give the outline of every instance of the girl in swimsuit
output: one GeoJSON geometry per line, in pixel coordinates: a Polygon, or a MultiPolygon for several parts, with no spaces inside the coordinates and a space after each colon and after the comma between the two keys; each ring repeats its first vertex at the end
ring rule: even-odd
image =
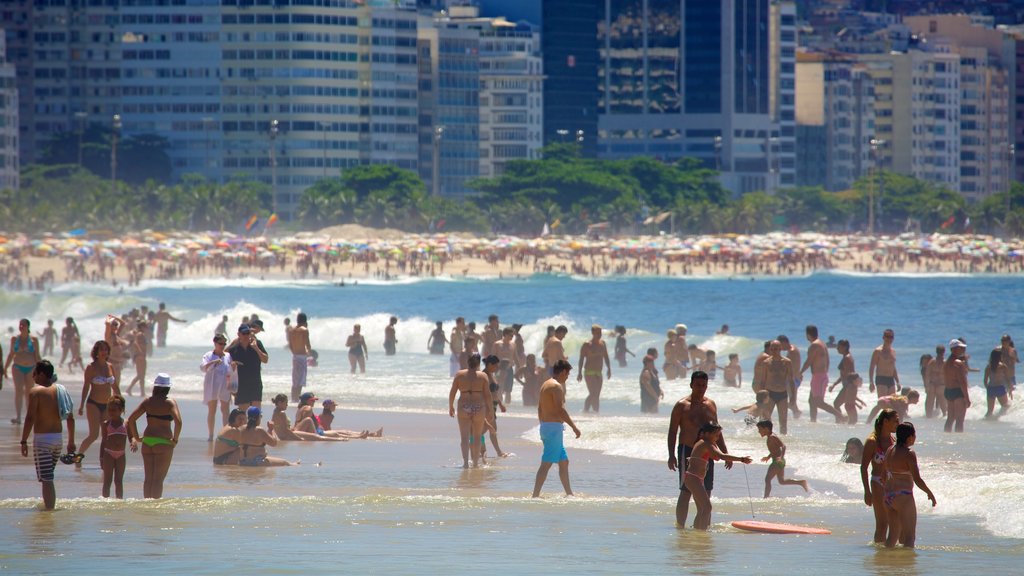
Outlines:
{"type": "Polygon", "coordinates": [[[889,532],[885,542],[886,547],[894,547],[897,541],[907,548],[915,547],[917,513],[916,504],[913,494],[913,488],[915,484],[926,493],[934,508],[936,499],[921,477],[915,452],[911,448],[917,439],[913,423],[905,422],[896,427],[896,443],[888,448],[885,455],[884,468],[887,474],[884,499],[888,516],[889,532]]]}
{"type": "Polygon", "coordinates": [[[182,424],[179,408],[174,400],[168,398],[171,382],[170,376],[166,374],[158,374],[153,384],[152,395],[141,402],[128,419],[129,438],[131,442],[131,452],[137,452],[141,441],[144,467],[144,498],[161,498],[165,479],[181,432],[182,424]],[[136,422],[144,413],[148,417],[144,436],[139,435],[136,422]]]}
{"type": "Polygon", "coordinates": [[[115,486],[116,499],[124,499],[123,478],[126,464],[127,428],[122,417],[125,410],[125,399],[118,395],[112,395],[106,405],[107,420],[103,422],[102,432],[100,461],[103,474],[102,496],[109,499],[111,483],[115,486]]]}
{"type": "Polygon", "coordinates": [[[691,493],[697,508],[697,514],[692,527],[699,530],[707,530],[710,525],[712,508],[709,495],[704,486],[704,480],[708,467],[708,462],[712,458],[729,462],[741,462],[749,465],[753,459],[748,456],[740,457],[721,452],[716,444],[721,434],[722,427],[713,422],[709,422],[703,425],[698,433],[697,440],[690,455],[684,477],[684,485],[691,493]]]}
{"type": "Polygon", "coordinates": [[[237,465],[241,455],[240,428],[245,424],[245,411],[236,408],[231,411],[227,423],[217,436],[214,446],[213,465],[237,465]]]}
{"type": "MultiPolygon", "coordinates": [[[[89,425],[89,434],[81,444],[80,453],[84,455],[89,446],[100,437],[102,426],[109,399],[114,396],[121,396],[115,381],[113,369],[109,361],[110,346],[103,340],[95,342],[91,352],[92,362],[85,369],[81,403],[78,412],[80,416],[86,411],[89,425]]],[[[81,467],[79,462],[76,467],[81,467]]]]}
{"type": "Polygon", "coordinates": [[[267,456],[266,445],[274,446],[278,445],[278,438],[273,433],[259,427],[262,415],[261,410],[257,407],[250,407],[247,411],[247,420],[246,427],[240,431],[240,437],[239,441],[242,452],[238,465],[252,467],[285,466],[293,465],[288,460],[267,456]]]}
{"type": "Polygon", "coordinates": [[[22,318],[19,322],[19,334],[11,339],[9,352],[5,363],[3,377],[7,375],[9,369],[13,368],[11,375],[15,390],[15,398],[16,418],[10,420],[12,424],[20,425],[23,401],[34,384],[32,378],[32,373],[37,362],[41,361],[38,339],[30,334],[30,321],[22,318]]]}
{"type": "Polygon", "coordinates": [[[488,412],[492,399],[487,375],[479,369],[482,360],[479,354],[471,354],[467,360],[467,368],[456,372],[449,394],[449,415],[454,418],[457,414],[460,434],[460,444],[463,461],[463,468],[468,468],[471,454],[474,467],[478,466],[481,455],[482,443],[474,441],[482,438],[488,412]],[[456,412],[456,396],[458,392],[458,409],[456,412]]]}
{"type": "Polygon", "coordinates": [[[883,473],[886,451],[893,443],[892,436],[899,424],[899,416],[896,411],[888,408],[882,410],[875,419],[873,432],[869,436],[864,443],[860,470],[864,492],[864,503],[873,509],[875,521],[874,543],[885,543],[888,530],[888,518],[884,500],[884,492],[883,473]],[[871,474],[869,480],[868,470],[870,465],[871,474]]]}

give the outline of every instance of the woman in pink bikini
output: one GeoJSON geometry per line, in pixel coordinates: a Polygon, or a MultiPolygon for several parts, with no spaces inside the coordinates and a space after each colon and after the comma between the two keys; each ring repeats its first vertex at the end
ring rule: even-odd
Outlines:
{"type": "Polygon", "coordinates": [[[118,395],[112,395],[106,405],[107,420],[103,422],[100,455],[100,461],[103,472],[103,481],[102,494],[103,498],[109,498],[111,484],[114,483],[116,498],[124,499],[123,478],[125,470],[128,429],[123,418],[125,408],[125,399],[118,395]]]}
{"type": "Polygon", "coordinates": [[[697,440],[690,455],[684,477],[684,484],[691,493],[697,508],[697,514],[692,527],[699,530],[707,530],[710,525],[712,508],[709,495],[704,486],[704,480],[708,467],[708,463],[711,458],[728,462],[741,462],[749,465],[753,459],[748,456],[740,457],[721,452],[716,444],[721,433],[722,427],[713,422],[708,422],[702,426],[698,433],[697,440]]]}
{"type": "Polygon", "coordinates": [[[889,529],[887,512],[884,500],[884,465],[886,457],[886,452],[893,444],[893,434],[899,424],[899,415],[895,410],[887,408],[882,410],[875,419],[873,432],[869,435],[864,444],[860,471],[864,490],[864,503],[873,508],[875,520],[874,542],[880,544],[884,543],[889,529]],[[870,465],[870,480],[868,473],[870,465]]]}

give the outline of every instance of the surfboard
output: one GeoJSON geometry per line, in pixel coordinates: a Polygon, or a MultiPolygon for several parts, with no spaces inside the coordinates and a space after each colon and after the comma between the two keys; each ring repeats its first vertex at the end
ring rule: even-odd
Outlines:
{"type": "Polygon", "coordinates": [[[782,523],[778,523],[752,520],[744,520],[742,521],[734,521],[730,524],[736,528],[743,530],[757,532],[779,534],[798,534],[821,535],[830,535],[831,531],[826,529],[782,523]]]}

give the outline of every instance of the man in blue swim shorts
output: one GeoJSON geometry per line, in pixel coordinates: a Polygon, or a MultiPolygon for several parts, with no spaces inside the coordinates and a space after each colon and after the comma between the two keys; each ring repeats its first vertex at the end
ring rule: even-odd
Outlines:
{"type": "Polygon", "coordinates": [[[582,435],[565,408],[565,383],[573,367],[564,359],[558,361],[552,366],[553,376],[540,386],[538,412],[540,423],[540,436],[544,447],[541,463],[536,475],[533,497],[538,497],[551,466],[557,462],[559,468],[559,476],[567,497],[572,495],[569,476],[569,464],[563,441],[564,424],[569,424],[578,439],[582,435]]]}

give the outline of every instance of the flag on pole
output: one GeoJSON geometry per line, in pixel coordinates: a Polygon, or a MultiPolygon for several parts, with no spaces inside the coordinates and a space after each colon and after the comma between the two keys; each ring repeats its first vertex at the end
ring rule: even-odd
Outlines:
{"type": "Polygon", "coordinates": [[[245,226],[245,230],[247,231],[251,231],[251,230],[254,226],[258,220],[258,216],[257,214],[253,214],[249,220],[247,222],[245,226]]]}
{"type": "Polygon", "coordinates": [[[270,227],[275,223],[278,221],[278,217],[275,212],[274,214],[273,214],[269,217],[265,226],[265,229],[270,227]]]}
{"type": "Polygon", "coordinates": [[[952,216],[951,216],[945,221],[940,225],[940,228],[945,230],[949,228],[955,221],[955,215],[954,215],[952,216]]]}

